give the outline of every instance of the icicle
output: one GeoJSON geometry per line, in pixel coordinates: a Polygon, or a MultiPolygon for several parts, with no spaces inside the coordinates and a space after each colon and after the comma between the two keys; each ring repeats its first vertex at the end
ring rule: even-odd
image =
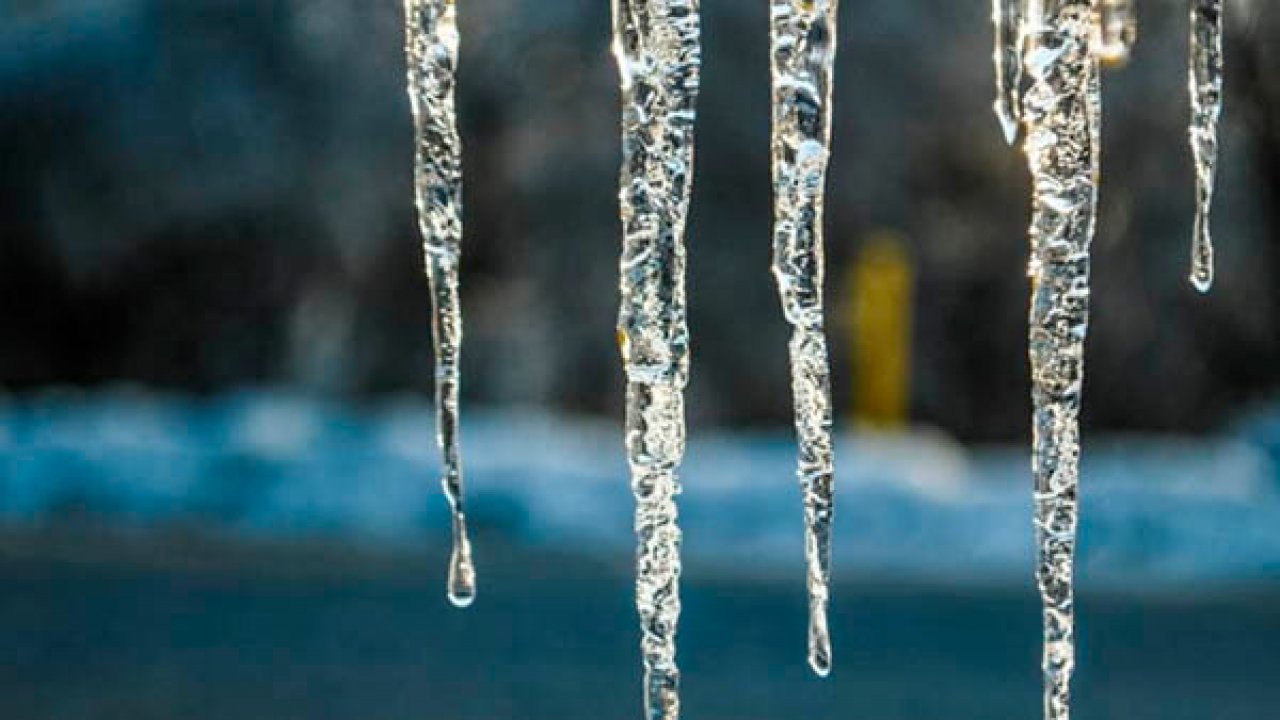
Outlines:
{"type": "Polygon", "coordinates": [[[405,0],[408,87],[415,123],[416,145],[415,182],[416,200],[432,301],[432,324],[435,353],[435,388],[437,412],[437,438],[442,454],[443,469],[442,484],[452,515],[452,547],[447,586],[449,600],[459,608],[472,604],[475,594],[475,576],[463,505],[462,472],[458,436],[459,355],[462,333],[458,270],[461,248],[462,227],[461,208],[462,180],[461,144],[456,125],[454,90],[459,39],[454,0],[405,0]]]}
{"type": "Polygon", "coordinates": [[[1218,125],[1222,103],[1223,54],[1222,47],[1222,0],[1192,0],[1190,16],[1191,24],[1189,74],[1189,87],[1192,111],[1189,133],[1196,173],[1196,193],[1197,199],[1192,250],[1191,282],[1199,292],[1209,292],[1214,278],[1214,254],[1209,224],[1218,156],[1218,125]]]}
{"type": "Polygon", "coordinates": [[[1097,59],[1090,51],[1094,17],[1091,0],[1045,0],[1029,14],[1029,31],[1025,70],[1031,83],[1024,99],[1025,148],[1033,180],[1033,217],[1030,229],[1032,294],[1029,317],[1029,344],[1034,412],[1033,471],[1038,584],[1044,607],[1045,716],[1050,720],[1066,720],[1069,716],[1069,685],[1074,666],[1074,613],[1073,570],[1078,514],[1079,415],[1089,303],[1089,251],[1095,227],[1100,163],[1099,148],[1101,106],[1097,59]]]}
{"type": "Polygon", "coordinates": [[[1102,0],[1099,10],[1098,41],[1095,51],[1100,61],[1109,65],[1122,65],[1127,62],[1137,37],[1137,24],[1133,0],[1102,0]]]}
{"type": "Polygon", "coordinates": [[[830,538],[833,502],[832,416],[827,342],[823,327],[823,199],[831,129],[831,84],[834,67],[837,0],[771,0],[773,107],[774,256],[773,271],[778,284],[785,316],[793,329],[789,352],[799,448],[798,471],[805,507],[805,545],[809,602],[808,660],[815,673],[825,677],[831,670],[831,650],[827,619],[830,570],[830,538]]]}
{"type": "Polygon", "coordinates": [[[623,234],[618,335],[627,380],[625,442],[636,506],[637,559],[636,602],[642,633],[645,715],[650,720],[676,720],[679,711],[675,638],[679,614],[680,532],[677,522],[678,469],[685,449],[684,390],[688,376],[689,338],[686,320],[684,235],[693,169],[693,143],[701,56],[699,0],[613,0],[614,51],[621,76],[623,148],[620,195],[623,234]]]}
{"type": "Polygon", "coordinates": [[[993,17],[995,47],[993,55],[997,88],[994,110],[1001,125],[1006,141],[1011,145],[1017,141],[1021,113],[1020,100],[1022,77],[1022,50],[1024,39],[1024,27],[1023,8],[1025,0],[993,0],[993,17]]]}

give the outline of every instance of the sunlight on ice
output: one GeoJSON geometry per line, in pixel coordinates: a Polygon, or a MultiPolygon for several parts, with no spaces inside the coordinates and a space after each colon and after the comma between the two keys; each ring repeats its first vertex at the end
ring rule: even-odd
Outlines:
{"type": "Polygon", "coordinates": [[[1068,720],[1070,685],[1075,663],[1073,570],[1078,520],[1079,423],[1089,302],[1089,253],[1096,222],[1099,171],[1101,106],[1098,61],[1091,49],[1095,17],[1089,0],[1046,0],[1037,10],[1027,34],[1026,74],[1030,83],[1023,98],[1025,148],[1033,183],[1033,216],[1029,233],[1032,261],[1029,348],[1034,412],[1032,456],[1037,556],[1037,582],[1044,607],[1044,641],[1045,717],[1049,720],[1068,720]]]}
{"type": "Polygon", "coordinates": [[[1196,180],[1196,200],[1190,281],[1199,292],[1209,292],[1214,281],[1214,252],[1209,223],[1219,153],[1218,126],[1222,108],[1223,79],[1222,0],[1191,0],[1188,86],[1191,103],[1189,138],[1194,161],[1196,180]]]}
{"type": "Polygon", "coordinates": [[[789,350],[799,452],[797,472],[804,500],[806,573],[809,602],[808,661],[814,672],[823,677],[830,673],[832,657],[827,618],[829,596],[833,486],[832,417],[828,344],[824,328],[823,285],[824,273],[823,216],[826,175],[830,151],[837,0],[771,0],[772,130],[772,167],[774,190],[773,269],[785,316],[792,328],[789,350]]]}
{"type": "Polygon", "coordinates": [[[463,503],[462,467],[458,436],[459,372],[462,320],[459,293],[459,268],[462,234],[462,160],[454,97],[459,40],[455,2],[451,0],[405,0],[408,91],[414,116],[415,138],[415,193],[432,303],[432,324],[435,353],[435,386],[438,442],[442,455],[444,492],[451,511],[452,543],[447,589],[450,601],[460,608],[474,602],[476,580],[463,503]]]}
{"type": "Polygon", "coordinates": [[[675,720],[679,715],[679,672],[676,662],[676,633],[680,610],[681,537],[676,500],[680,490],[678,471],[685,449],[684,389],[688,380],[689,336],[686,318],[684,237],[692,179],[694,130],[701,60],[699,0],[613,0],[613,48],[619,71],[622,96],[622,161],[619,198],[623,233],[618,339],[626,376],[625,443],[635,501],[636,563],[636,605],[641,627],[645,710],[647,720],[675,720]]]}
{"type": "Polygon", "coordinates": [[[1123,65],[1127,62],[1137,38],[1137,17],[1134,5],[1136,0],[1101,0],[1098,10],[1099,17],[1095,50],[1100,62],[1113,66],[1123,65]]]}

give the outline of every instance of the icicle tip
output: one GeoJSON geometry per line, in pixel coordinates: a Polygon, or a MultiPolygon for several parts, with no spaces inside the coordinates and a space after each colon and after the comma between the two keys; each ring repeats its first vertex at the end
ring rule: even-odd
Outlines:
{"type": "Polygon", "coordinates": [[[813,673],[820,678],[826,678],[830,676],[832,669],[832,662],[829,647],[823,651],[811,653],[808,659],[808,663],[813,673]]]}
{"type": "Polygon", "coordinates": [[[1017,119],[1005,114],[1003,103],[997,102],[995,107],[997,116],[1006,144],[1013,147],[1017,142],[1019,131],[1019,124],[1017,119]]]}
{"type": "Polygon", "coordinates": [[[464,544],[459,547],[455,547],[450,559],[447,589],[447,596],[450,603],[456,608],[467,608],[474,603],[476,595],[476,572],[471,557],[469,545],[464,544]]]}
{"type": "Polygon", "coordinates": [[[1189,279],[1193,287],[1201,294],[1208,294],[1212,289],[1214,279],[1212,269],[1197,268],[1190,274],[1189,279]]]}
{"type": "Polygon", "coordinates": [[[824,607],[820,610],[811,609],[809,633],[808,663],[812,671],[820,678],[825,678],[829,676],[833,665],[831,643],[824,600],[824,607]]]}

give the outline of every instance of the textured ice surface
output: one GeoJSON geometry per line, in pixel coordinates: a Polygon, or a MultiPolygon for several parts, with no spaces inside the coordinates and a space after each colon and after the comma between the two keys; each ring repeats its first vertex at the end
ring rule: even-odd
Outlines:
{"type": "Polygon", "coordinates": [[[1190,280],[1199,291],[1206,292],[1211,288],[1214,277],[1214,252],[1210,231],[1210,214],[1219,152],[1218,143],[1218,126],[1222,105],[1223,54],[1222,41],[1222,0],[1191,0],[1190,20],[1191,24],[1188,85],[1191,103],[1191,117],[1189,134],[1196,175],[1196,203],[1190,280]]]}
{"type": "Polygon", "coordinates": [[[778,285],[785,316],[793,328],[789,349],[799,454],[797,473],[802,489],[805,519],[805,552],[809,611],[808,660],[815,673],[826,676],[831,670],[831,646],[827,619],[830,573],[830,540],[833,505],[833,461],[830,374],[823,305],[824,252],[822,228],[826,171],[830,155],[832,78],[834,67],[837,0],[771,0],[772,109],[772,160],[774,193],[773,272],[778,285]]]}
{"type": "Polygon", "coordinates": [[[454,0],[405,0],[408,90],[414,117],[416,147],[415,174],[416,200],[432,303],[432,324],[435,353],[435,391],[438,422],[436,432],[443,458],[442,485],[451,510],[453,547],[448,572],[447,595],[456,606],[468,606],[475,598],[475,575],[463,504],[463,479],[458,435],[459,363],[462,328],[458,273],[462,238],[462,172],[461,141],[458,133],[454,92],[459,40],[454,0]]]}
{"type": "Polygon", "coordinates": [[[1099,60],[1111,64],[1123,64],[1127,61],[1137,38],[1137,18],[1134,0],[1099,0],[1099,18],[1098,39],[1096,50],[1099,60]]]}
{"type": "Polygon", "coordinates": [[[626,376],[625,445],[635,503],[635,530],[637,537],[636,604],[641,626],[646,718],[653,720],[674,720],[679,714],[676,632],[680,610],[679,589],[681,532],[678,525],[676,498],[680,491],[678,472],[685,448],[684,389],[688,379],[689,337],[686,319],[684,238],[693,168],[693,144],[701,57],[699,5],[697,0],[613,0],[613,47],[620,75],[622,98],[622,163],[620,183],[620,206],[623,235],[618,336],[626,376]]]}
{"type": "Polygon", "coordinates": [[[1033,460],[1037,580],[1044,607],[1045,716],[1049,720],[1066,720],[1069,716],[1069,686],[1075,663],[1073,582],[1078,513],[1079,423],[1090,290],[1089,279],[1090,247],[1095,229],[1099,171],[1100,97],[1097,58],[1090,50],[1094,23],[1093,6],[1089,0],[1053,0],[1045,5],[1042,15],[1030,21],[1025,68],[1030,85],[1024,98],[1025,148],[1033,180],[1033,215],[1030,231],[1032,296],[1029,317],[1033,407],[1033,460]]]}

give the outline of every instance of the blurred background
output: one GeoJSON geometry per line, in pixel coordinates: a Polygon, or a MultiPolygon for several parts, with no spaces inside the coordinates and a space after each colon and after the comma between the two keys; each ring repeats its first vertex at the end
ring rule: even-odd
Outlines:
{"type": "MultiPolygon", "coordinates": [[[[400,3],[329,0],[11,0],[0,4],[0,696],[9,718],[622,719],[640,715],[638,638],[631,601],[631,500],[620,450],[621,381],[616,350],[618,103],[606,1],[468,0],[459,4],[463,38],[459,98],[466,167],[464,446],[481,584],[477,605],[460,613],[442,597],[448,517],[436,483],[429,308],[411,197],[411,124],[404,89],[400,3]]],[[[1022,154],[1004,146],[992,112],[990,8],[982,1],[842,2],[828,218],[828,297],[839,433],[834,677],[818,682],[805,669],[801,512],[793,477],[785,327],[770,274],[767,3],[704,0],[704,69],[688,275],[694,358],[683,513],[686,558],[681,646],[686,715],[707,720],[796,717],[961,720],[1039,713],[1039,612],[1032,577],[1025,322],[1028,179],[1022,154]]],[[[1204,298],[1187,284],[1194,179],[1186,139],[1186,2],[1140,0],[1138,45],[1129,64],[1106,72],[1103,186],[1086,382],[1077,700],[1080,718],[1258,719],[1280,700],[1280,251],[1280,8],[1260,0],[1226,0],[1226,105],[1215,217],[1219,284],[1204,298]]]]}

